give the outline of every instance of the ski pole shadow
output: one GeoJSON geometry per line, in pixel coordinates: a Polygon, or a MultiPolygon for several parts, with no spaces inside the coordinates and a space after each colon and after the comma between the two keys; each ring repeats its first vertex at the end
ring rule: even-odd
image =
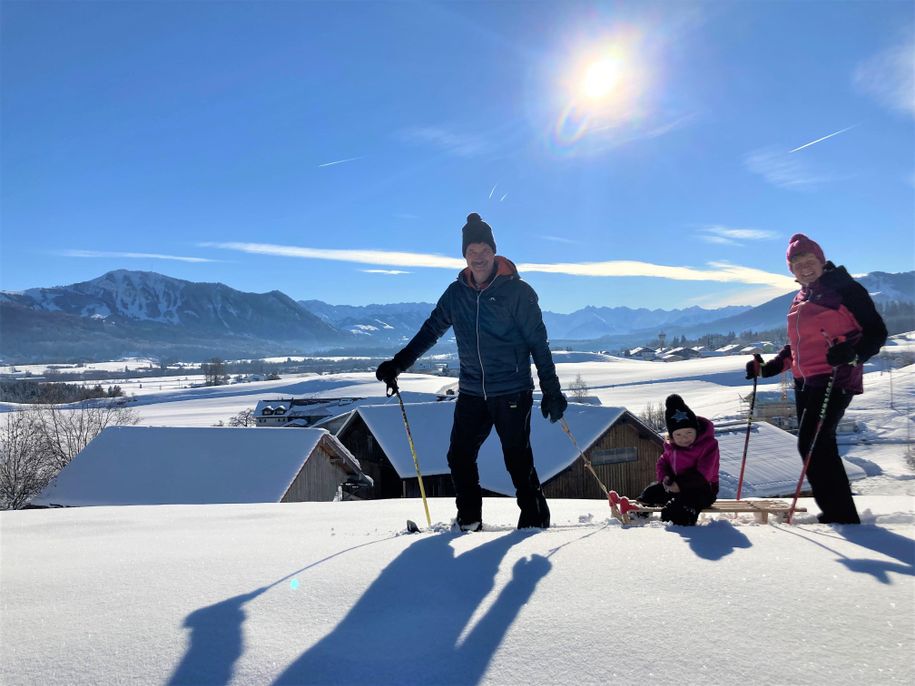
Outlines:
{"type": "Polygon", "coordinates": [[[287,667],[274,684],[472,684],[479,683],[513,621],[553,564],[541,554],[519,559],[513,566],[511,579],[483,615],[471,627],[470,623],[483,600],[491,593],[501,561],[509,549],[526,538],[527,532],[510,532],[456,556],[450,535],[425,536],[403,551],[376,578],[337,626],[287,667]]]}
{"type": "Polygon", "coordinates": [[[360,544],[331,554],[254,591],[238,595],[198,609],[188,614],[182,625],[190,630],[190,635],[188,648],[167,683],[171,686],[228,684],[233,677],[235,665],[244,648],[242,627],[246,619],[245,605],[270,589],[300,573],[353,550],[392,539],[391,537],[360,544]]]}
{"type": "Polygon", "coordinates": [[[740,548],[749,548],[753,546],[747,536],[740,531],[730,522],[720,519],[715,519],[707,524],[700,526],[671,526],[670,530],[680,535],[689,545],[691,549],[698,557],[709,560],[720,560],[740,548]]]}
{"type": "Polygon", "coordinates": [[[862,524],[860,525],[838,525],[834,531],[828,534],[819,532],[801,531],[780,527],[778,529],[802,538],[836,555],[838,561],[851,571],[870,575],[883,584],[891,584],[890,572],[908,576],[915,576],[915,543],[911,539],[875,525],[862,524]],[[868,558],[854,558],[844,554],[825,544],[812,538],[815,534],[838,540],[843,538],[851,543],[899,561],[893,562],[868,558]]]}

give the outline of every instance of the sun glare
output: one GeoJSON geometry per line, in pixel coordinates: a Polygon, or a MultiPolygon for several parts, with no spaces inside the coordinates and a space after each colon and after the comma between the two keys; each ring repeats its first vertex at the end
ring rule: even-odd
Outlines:
{"type": "Polygon", "coordinates": [[[618,56],[607,56],[593,62],[586,68],[585,73],[580,85],[581,93],[587,98],[593,100],[603,99],[611,94],[620,83],[623,72],[623,62],[618,56]]]}

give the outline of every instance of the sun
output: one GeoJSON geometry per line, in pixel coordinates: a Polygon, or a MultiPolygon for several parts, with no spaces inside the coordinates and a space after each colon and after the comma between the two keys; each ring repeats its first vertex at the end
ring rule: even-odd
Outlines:
{"type": "Polygon", "coordinates": [[[590,101],[602,100],[612,95],[622,81],[625,69],[624,61],[617,55],[608,55],[591,62],[585,69],[584,74],[579,85],[580,94],[590,101]]]}

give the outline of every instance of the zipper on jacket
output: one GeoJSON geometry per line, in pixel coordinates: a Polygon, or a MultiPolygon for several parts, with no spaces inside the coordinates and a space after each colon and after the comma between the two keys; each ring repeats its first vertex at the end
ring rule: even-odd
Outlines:
{"type": "Polygon", "coordinates": [[[484,401],[487,397],[485,386],[485,373],[480,346],[480,301],[483,291],[477,291],[476,314],[476,339],[478,358],[481,370],[481,386],[483,393],[484,401]]]}

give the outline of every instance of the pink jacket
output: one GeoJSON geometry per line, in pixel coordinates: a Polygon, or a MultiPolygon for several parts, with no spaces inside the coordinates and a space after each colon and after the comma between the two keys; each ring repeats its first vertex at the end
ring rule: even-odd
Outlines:
{"type": "Polygon", "coordinates": [[[717,486],[719,479],[719,464],[720,460],[718,443],[715,437],[714,426],[709,420],[703,417],[698,417],[699,429],[696,439],[693,444],[686,448],[678,447],[669,440],[665,440],[663,452],[657,461],[656,468],[657,480],[662,482],[665,476],[670,476],[674,481],[678,475],[693,468],[700,473],[708,483],[717,486]]]}

